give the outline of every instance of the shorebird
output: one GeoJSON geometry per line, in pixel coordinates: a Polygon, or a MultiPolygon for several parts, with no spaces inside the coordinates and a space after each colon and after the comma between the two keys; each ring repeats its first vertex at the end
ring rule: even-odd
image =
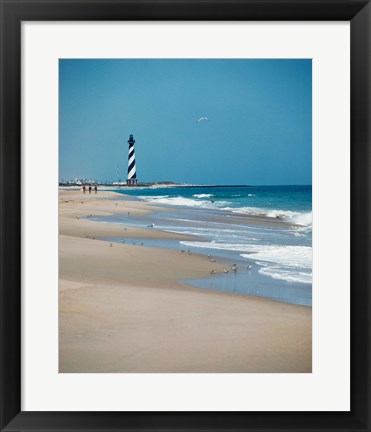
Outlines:
{"type": "Polygon", "coordinates": [[[189,251],[187,251],[189,255],[192,255],[192,253],[190,249],[187,250],[189,251]]]}
{"type": "Polygon", "coordinates": [[[233,264],[232,269],[232,271],[236,272],[238,268],[236,264],[233,264]]]}
{"type": "Polygon", "coordinates": [[[149,225],[148,226],[148,227],[153,229],[155,226],[155,224],[153,223],[149,225]]]}
{"type": "Polygon", "coordinates": [[[251,270],[251,265],[249,265],[248,267],[247,265],[247,270],[251,270]]]}
{"type": "Polygon", "coordinates": [[[110,243],[110,247],[114,246],[112,245],[114,244],[110,243]]]}
{"type": "Polygon", "coordinates": [[[208,258],[212,258],[212,255],[208,254],[208,256],[207,254],[208,258]]]}
{"type": "Polygon", "coordinates": [[[225,273],[228,273],[228,270],[227,269],[223,269],[224,274],[225,273]]]}
{"type": "Polygon", "coordinates": [[[216,272],[216,270],[213,270],[209,273],[211,274],[215,274],[216,272]]]}
{"type": "Polygon", "coordinates": [[[216,260],[212,258],[210,261],[212,262],[216,262],[216,260]]]}

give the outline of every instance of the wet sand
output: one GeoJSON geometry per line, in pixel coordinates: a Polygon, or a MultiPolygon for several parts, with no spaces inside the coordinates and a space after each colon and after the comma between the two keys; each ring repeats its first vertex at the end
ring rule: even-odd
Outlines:
{"type": "Polygon", "coordinates": [[[161,238],[187,239],[188,237],[145,227],[137,228],[91,221],[88,216],[119,214],[148,214],[162,209],[143,202],[122,199],[122,195],[107,191],[83,195],[81,191],[59,191],[59,372],[294,372],[311,372],[312,344],[312,308],[280,303],[256,297],[208,291],[191,287],[182,282],[186,279],[208,277],[212,270],[222,271],[224,267],[221,263],[212,263],[205,256],[149,247],[140,244],[114,243],[99,240],[100,237],[161,238]]]}

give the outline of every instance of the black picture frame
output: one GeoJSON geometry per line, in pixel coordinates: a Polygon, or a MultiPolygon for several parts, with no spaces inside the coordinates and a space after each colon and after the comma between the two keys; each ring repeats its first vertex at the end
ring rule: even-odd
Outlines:
{"type": "Polygon", "coordinates": [[[1,112],[1,173],[0,259],[1,291],[0,389],[1,405],[0,430],[5,431],[130,431],[208,431],[212,430],[225,431],[281,431],[285,430],[306,431],[370,431],[370,311],[370,186],[371,46],[371,6],[369,0],[175,0],[82,0],[76,1],[42,0],[0,0],[1,26],[1,80],[0,84],[1,112]],[[21,107],[21,21],[41,21],[195,20],[330,21],[350,21],[351,31],[351,408],[350,412],[27,412],[21,411],[21,107]]]}

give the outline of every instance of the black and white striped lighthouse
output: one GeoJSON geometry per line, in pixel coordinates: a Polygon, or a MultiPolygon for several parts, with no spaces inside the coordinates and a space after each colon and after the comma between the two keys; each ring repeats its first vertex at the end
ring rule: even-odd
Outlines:
{"type": "Polygon", "coordinates": [[[137,185],[136,170],[135,158],[135,154],[134,145],[135,141],[132,134],[130,134],[128,142],[129,146],[128,155],[128,168],[127,185],[137,185]]]}

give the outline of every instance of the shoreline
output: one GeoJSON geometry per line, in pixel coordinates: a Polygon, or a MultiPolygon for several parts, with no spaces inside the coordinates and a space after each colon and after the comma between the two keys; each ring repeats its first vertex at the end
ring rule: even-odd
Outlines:
{"type": "Polygon", "coordinates": [[[59,192],[59,264],[60,372],[311,372],[311,308],[275,302],[264,298],[198,289],[185,284],[182,280],[209,276],[212,269],[223,270],[224,264],[210,262],[203,254],[182,254],[169,250],[138,245],[111,243],[97,237],[116,237],[189,240],[195,237],[143,228],[91,221],[88,216],[106,216],[129,213],[131,217],[163,211],[162,207],[135,200],[120,193],[101,191],[96,195],[83,194],[79,191],[63,191],[59,192]]]}

